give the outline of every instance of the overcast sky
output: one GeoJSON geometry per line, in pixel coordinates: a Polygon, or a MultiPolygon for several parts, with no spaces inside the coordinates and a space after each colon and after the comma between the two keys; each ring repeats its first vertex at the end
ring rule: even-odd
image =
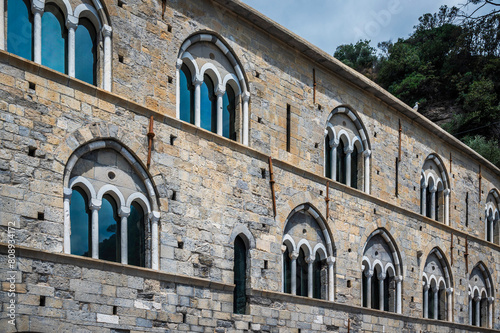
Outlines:
{"type": "Polygon", "coordinates": [[[418,18],[424,14],[437,12],[441,5],[456,6],[465,2],[464,0],[346,0],[241,0],[303,38],[330,54],[334,53],[337,46],[356,42],[360,39],[369,39],[375,48],[379,42],[391,40],[396,41],[400,37],[408,37],[412,32],[414,27],[418,22],[418,18]]]}

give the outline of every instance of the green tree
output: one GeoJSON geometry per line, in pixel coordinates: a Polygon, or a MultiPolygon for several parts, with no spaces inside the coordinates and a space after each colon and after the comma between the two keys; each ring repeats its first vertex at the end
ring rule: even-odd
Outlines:
{"type": "Polygon", "coordinates": [[[370,77],[377,60],[376,50],[368,44],[371,42],[368,40],[359,40],[355,45],[351,44],[341,45],[335,50],[334,57],[341,61],[348,66],[370,77]]]}

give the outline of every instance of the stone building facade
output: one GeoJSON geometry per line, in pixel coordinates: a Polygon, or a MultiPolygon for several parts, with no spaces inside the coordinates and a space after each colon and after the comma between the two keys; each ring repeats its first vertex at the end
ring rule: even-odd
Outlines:
{"type": "Polygon", "coordinates": [[[242,3],[231,0],[166,1],[5,0],[0,30],[0,177],[1,327],[8,332],[389,332],[486,332],[500,329],[498,286],[500,280],[499,209],[500,170],[369,80],[242,3]],[[57,56],[45,53],[62,45],[62,65],[48,61],[57,56]],[[14,29],[12,21],[23,18],[27,29],[14,29]],[[62,39],[55,44],[47,30],[62,39]]]}

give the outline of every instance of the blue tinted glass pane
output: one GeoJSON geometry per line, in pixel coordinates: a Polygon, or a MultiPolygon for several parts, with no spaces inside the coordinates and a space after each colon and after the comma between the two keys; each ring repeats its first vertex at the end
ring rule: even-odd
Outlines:
{"type": "Polygon", "coordinates": [[[101,208],[99,211],[99,258],[101,259],[118,262],[120,258],[119,252],[120,248],[119,243],[119,223],[116,206],[113,199],[107,195],[103,197],[101,208]]]}
{"type": "Polygon", "coordinates": [[[87,19],[80,19],[79,25],[75,33],[75,77],[90,84],[96,84],[96,32],[91,22],[87,19]]]}
{"type": "Polygon", "coordinates": [[[194,119],[192,117],[192,93],[191,74],[186,66],[182,66],[180,73],[180,119],[190,123],[194,123],[194,119]]]}
{"type": "Polygon", "coordinates": [[[28,9],[29,7],[24,0],[8,0],[8,21],[7,32],[7,50],[10,52],[27,59],[32,60],[32,49],[33,31],[31,15],[30,11],[28,9]]]}
{"type": "Polygon", "coordinates": [[[210,99],[211,97],[211,92],[209,88],[210,83],[205,80],[201,86],[200,95],[200,127],[210,131],[212,128],[212,103],[210,99]]]}
{"type": "Polygon", "coordinates": [[[145,267],[145,246],[144,213],[142,208],[138,204],[134,202],[130,208],[131,212],[128,218],[127,228],[128,242],[128,264],[133,265],[145,267]]]}
{"type": "Polygon", "coordinates": [[[234,119],[235,99],[235,95],[233,90],[228,84],[226,87],[226,92],[223,97],[223,136],[227,138],[233,139],[234,125],[234,119]]]}
{"type": "Polygon", "coordinates": [[[45,6],[45,11],[42,17],[42,65],[44,65],[60,72],[66,73],[66,49],[67,37],[66,30],[64,26],[64,17],[62,12],[55,6],[51,4],[45,6]]]}
{"type": "Polygon", "coordinates": [[[86,194],[80,188],[74,188],[71,197],[70,210],[71,232],[70,242],[71,248],[71,254],[86,256],[90,256],[89,245],[89,237],[90,213],[86,194]]]}

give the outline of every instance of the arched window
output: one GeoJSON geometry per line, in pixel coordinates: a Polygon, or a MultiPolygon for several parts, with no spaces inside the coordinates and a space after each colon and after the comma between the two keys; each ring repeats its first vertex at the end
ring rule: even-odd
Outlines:
{"type": "Polygon", "coordinates": [[[248,112],[249,94],[246,81],[242,67],[227,45],[217,37],[209,34],[200,34],[192,36],[182,45],[178,55],[176,76],[177,80],[177,93],[176,114],[177,118],[185,121],[233,140],[240,140],[244,145],[248,145],[248,112]]]}
{"type": "Polygon", "coordinates": [[[57,6],[52,3],[48,3],[45,7],[45,11],[42,17],[42,44],[41,48],[42,52],[41,64],[63,73],[67,73],[67,31],[65,25],[65,20],[63,12],[57,6]]]}
{"type": "Polygon", "coordinates": [[[450,275],[450,271],[449,266],[442,252],[435,247],[428,256],[424,267],[423,278],[423,317],[426,318],[451,321],[452,301],[452,279],[450,275]]]}
{"type": "Polygon", "coordinates": [[[8,0],[7,7],[8,5],[8,14],[7,19],[8,23],[7,30],[7,50],[12,53],[29,60],[33,60],[33,17],[31,14],[31,6],[29,1],[25,0],[8,0]]]}
{"type": "Polygon", "coordinates": [[[201,86],[200,107],[200,119],[201,123],[200,127],[209,131],[216,132],[216,107],[217,101],[216,101],[214,84],[212,80],[209,76],[205,74],[204,76],[204,80],[201,86]]]}
{"type": "Polygon", "coordinates": [[[493,328],[493,316],[494,288],[492,282],[491,276],[488,270],[484,264],[481,262],[475,266],[470,275],[469,282],[469,324],[475,326],[482,327],[493,328]]]}
{"type": "Polygon", "coordinates": [[[492,242],[496,244],[500,244],[500,233],[499,229],[500,219],[500,194],[495,188],[488,193],[486,200],[485,213],[485,233],[487,241],[492,242]]]}
{"type": "Polygon", "coordinates": [[[118,210],[116,202],[110,195],[107,194],[102,197],[102,204],[99,213],[99,259],[117,262],[121,262],[121,255],[120,251],[121,247],[120,228],[120,221],[118,215],[118,210]]]}
{"type": "Polygon", "coordinates": [[[333,264],[335,260],[332,254],[332,248],[331,239],[327,231],[324,223],[317,212],[309,205],[301,205],[293,210],[286,222],[284,231],[283,244],[283,292],[295,295],[325,299],[332,301],[334,300],[333,289],[333,264]]]}
{"type": "Polygon", "coordinates": [[[91,254],[89,245],[91,244],[90,234],[91,226],[91,218],[89,206],[89,199],[87,194],[79,187],[74,187],[73,189],[70,206],[70,214],[72,235],[71,238],[71,254],[90,257],[91,254]]]}
{"type": "Polygon", "coordinates": [[[187,122],[194,124],[194,88],[191,79],[192,75],[188,67],[184,64],[183,64],[180,71],[180,97],[179,95],[180,103],[180,119],[187,122]]]}
{"type": "Polygon", "coordinates": [[[420,210],[421,214],[437,221],[439,221],[449,225],[449,195],[450,197],[449,179],[443,163],[437,155],[431,154],[426,159],[422,168],[421,175],[421,192],[420,196],[421,204],[420,210]]]}
{"type": "Polygon", "coordinates": [[[90,84],[96,85],[97,73],[97,35],[95,27],[89,19],[85,18],[81,18],[75,33],[75,77],[90,84]]]}
{"type": "Polygon", "coordinates": [[[334,109],[328,117],[325,133],[325,176],[351,187],[364,190],[364,192],[369,193],[369,180],[370,158],[371,152],[367,134],[359,116],[354,112],[345,106],[341,106],[334,109]]]}
{"type": "Polygon", "coordinates": [[[395,246],[394,242],[385,230],[379,228],[369,236],[363,252],[362,273],[362,306],[385,311],[401,313],[401,294],[402,272],[401,262],[399,252],[395,246]]]}
{"type": "Polygon", "coordinates": [[[130,207],[130,215],[128,216],[127,227],[127,232],[128,264],[138,266],[145,267],[146,241],[145,230],[146,232],[145,220],[145,216],[143,208],[138,203],[134,201],[130,207]]]}
{"type": "Polygon", "coordinates": [[[64,207],[64,252],[133,265],[158,269],[158,205],[152,181],[147,177],[147,172],[136,159],[117,142],[110,140],[104,140],[78,148],[70,159],[72,162],[65,172],[64,207]]]}
{"type": "Polygon", "coordinates": [[[233,88],[228,84],[226,87],[226,92],[223,96],[223,121],[222,119],[223,125],[223,136],[232,140],[236,140],[235,123],[235,94],[233,88]]]}
{"type": "Polygon", "coordinates": [[[246,279],[247,263],[246,265],[247,257],[247,251],[245,243],[241,237],[237,236],[234,243],[234,280],[235,288],[233,294],[234,298],[233,307],[233,312],[239,314],[245,314],[246,310],[246,279]]]}

